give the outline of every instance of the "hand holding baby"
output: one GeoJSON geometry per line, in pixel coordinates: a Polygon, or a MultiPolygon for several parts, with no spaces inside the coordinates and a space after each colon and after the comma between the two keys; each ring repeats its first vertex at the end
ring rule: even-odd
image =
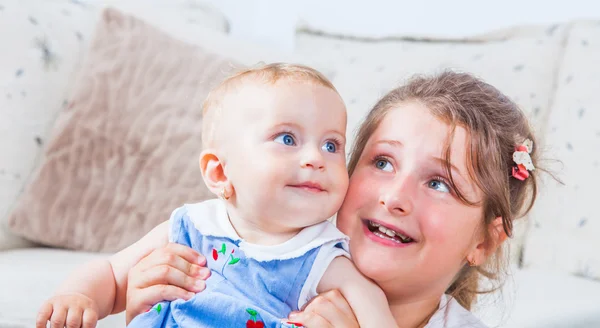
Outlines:
{"type": "Polygon", "coordinates": [[[143,259],[130,270],[128,277],[126,319],[128,323],[135,317],[151,308],[155,304],[164,300],[189,299],[194,296],[196,292],[200,292],[205,289],[205,281],[210,275],[210,271],[206,266],[206,258],[192,249],[179,244],[171,243],[166,246],[155,250],[143,259]]]}

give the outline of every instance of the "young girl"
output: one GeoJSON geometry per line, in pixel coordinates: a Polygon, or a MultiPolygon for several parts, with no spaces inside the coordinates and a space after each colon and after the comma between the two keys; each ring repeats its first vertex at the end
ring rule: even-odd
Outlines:
{"type": "MultiPolygon", "coordinates": [[[[501,245],[511,233],[513,221],[527,213],[535,201],[537,156],[535,138],[526,117],[511,100],[492,86],[468,74],[447,72],[431,77],[416,77],[407,84],[388,93],[373,108],[360,128],[349,164],[350,180],[347,195],[337,217],[338,228],[350,237],[350,249],[353,261],[361,273],[375,281],[384,291],[390,307],[399,327],[486,327],[469,312],[479,292],[486,292],[478,287],[481,277],[497,281],[503,271],[501,245]],[[403,242],[387,238],[387,230],[392,230],[403,242]]],[[[307,327],[359,327],[344,295],[331,291],[317,297],[302,311],[289,318],[301,322],[307,327]]],[[[143,311],[149,303],[166,296],[153,292],[152,286],[168,283],[183,288],[187,288],[180,278],[148,279],[140,269],[129,280],[131,286],[127,308],[129,318],[143,311]]],[[[155,267],[155,262],[138,266],[155,267]]]]}
{"type": "MultiPolygon", "coordinates": [[[[211,272],[204,291],[187,300],[159,303],[130,323],[130,327],[291,327],[300,325],[293,322],[280,322],[292,311],[300,308],[321,291],[339,288],[350,303],[362,327],[392,327],[395,323],[382,290],[359,273],[347,257],[347,238],[327,221],[339,209],[347,189],[348,179],[345,162],[346,109],[337,91],[324,76],[310,68],[296,65],[274,64],[245,71],[227,79],[208,96],[203,109],[203,150],[200,156],[200,166],[205,183],[220,199],[185,205],[173,211],[170,220],[160,225],[139,241],[101,264],[90,265],[80,274],[69,280],[69,286],[42,308],[40,323],[45,326],[50,306],[59,318],[52,314],[53,325],[60,320],[70,326],[80,326],[86,308],[108,313],[125,300],[126,280],[129,269],[151,250],[167,245],[169,241],[185,245],[208,255],[207,265],[211,272]]],[[[389,239],[399,239],[390,230],[389,239]]]]}

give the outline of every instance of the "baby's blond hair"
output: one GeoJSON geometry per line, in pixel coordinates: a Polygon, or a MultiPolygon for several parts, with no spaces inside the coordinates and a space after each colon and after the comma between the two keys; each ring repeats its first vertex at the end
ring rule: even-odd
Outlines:
{"type": "Polygon", "coordinates": [[[302,82],[315,83],[329,88],[337,92],[330,80],[317,70],[304,65],[285,63],[272,63],[242,70],[232,75],[225,79],[217,86],[210,91],[202,107],[203,118],[202,135],[203,148],[213,147],[215,136],[219,123],[223,118],[222,102],[230,93],[243,82],[253,81],[267,85],[273,85],[281,80],[289,80],[297,82],[302,82]]]}

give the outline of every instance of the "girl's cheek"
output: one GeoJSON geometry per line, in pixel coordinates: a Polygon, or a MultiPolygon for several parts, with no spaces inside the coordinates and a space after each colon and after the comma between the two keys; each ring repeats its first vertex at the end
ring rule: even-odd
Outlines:
{"type": "Polygon", "coordinates": [[[363,180],[360,175],[354,174],[350,179],[349,184],[348,193],[346,197],[350,199],[355,203],[360,202],[361,196],[366,194],[363,182],[364,182],[364,178],[363,180]]]}
{"type": "Polygon", "coordinates": [[[446,244],[458,246],[462,243],[464,239],[468,239],[472,235],[470,227],[465,225],[462,218],[464,215],[464,209],[457,209],[453,206],[438,201],[436,202],[425,202],[419,205],[421,209],[427,209],[426,212],[419,216],[421,218],[420,222],[420,228],[423,234],[427,236],[429,240],[434,241],[438,244],[446,244]],[[458,231],[461,233],[456,233],[458,231]]]}

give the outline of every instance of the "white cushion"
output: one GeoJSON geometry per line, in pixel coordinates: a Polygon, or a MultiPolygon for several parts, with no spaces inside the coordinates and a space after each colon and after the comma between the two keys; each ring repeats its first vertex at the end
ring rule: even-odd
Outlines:
{"type": "MultiPolygon", "coordinates": [[[[510,33],[506,28],[517,25],[519,30],[528,29],[537,29],[539,25],[552,24],[580,17],[593,17],[587,13],[592,9],[587,0],[572,2],[552,2],[545,5],[544,10],[540,10],[539,2],[511,0],[502,2],[503,6],[494,6],[491,11],[488,3],[472,1],[447,1],[417,2],[376,0],[372,1],[346,1],[342,0],[318,1],[304,1],[297,15],[303,29],[351,37],[370,38],[414,38],[418,39],[489,40],[499,38],[510,33]],[[498,31],[490,34],[489,31],[498,31]]],[[[254,0],[253,4],[261,1],[254,0]]]]}
{"type": "Polygon", "coordinates": [[[600,302],[600,282],[593,281],[573,276],[567,273],[556,271],[533,269],[523,269],[519,270],[513,268],[513,273],[504,286],[500,295],[498,293],[483,297],[475,312],[489,327],[506,327],[535,328],[544,327],[555,328],[600,327],[600,313],[598,306],[600,302]]]}
{"type": "MultiPolygon", "coordinates": [[[[19,250],[12,250],[0,252],[0,289],[2,293],[0,300],[0,327],[35,327],[35,323],[37,312],[44,301],[51,297],[57,288],[76,267],[92,260],[109,256],[105,254],[82,253],[44,248],[30,248],[19,250]]],[[[125,327],[124,314],[113,316],[101,321],[97,328],[110,328],[125,327]]]]}
{"type": "MultiPolygon", "coordinates": [[[[562,161],[562,164],[550,166],[565,184],[561,185],[549,178],[545,179],[545,183],[541,188],[538,202],[535,207],[526,245],[524,263],[526,267],[558,270],[600,280],[600,213],[597,208],[600,182],[600,101],[598,95],[600,91],[600,24],[596,22],[580,22],[573,25],[558,74],[556,95],[553,100],[551,116],[545,128],[545,146],[548,158],[562,161]]],[[[550,161],[545,164],[554,164],[550,161]]]]}

